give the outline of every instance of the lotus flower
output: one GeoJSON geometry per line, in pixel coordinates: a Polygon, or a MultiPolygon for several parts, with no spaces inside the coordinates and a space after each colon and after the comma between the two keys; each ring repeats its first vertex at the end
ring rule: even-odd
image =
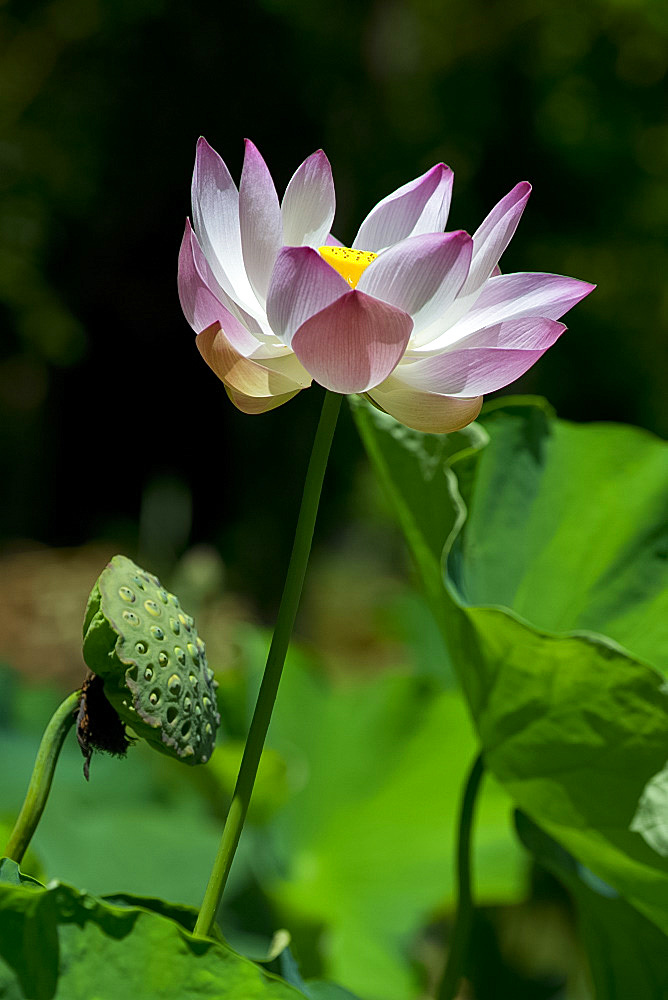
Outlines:
{"type": "Polygon", "coordinates": [[[192,188],[193,226],[187,221],[179,258],[179,295],[184,314],[197,335],[197,346],[237,407],[248,413],[265,412],[288,400],[315,381],[336,393],[361,393],[404,424],[423,431],[448,432],[461,428],[477,417],[484,394],[510,384],[530,368],[566,329],[558,319],[595,287],[576,279],[543,273],[500,274],[497,263],[515,231],[531,190],[527,182],[518,183],[494,208],[472,236],[461,230],[445,233],[454,173],[442,162],[380,201],[362,222],[351,248],[342,247],[330,232],[336,208],[331,166],[322,150],[307,158],[295,172],[280,203],[269,171],[257,148],[247,140],[239,190],[220,156],[201,138],[198,143],[192,188]]]}

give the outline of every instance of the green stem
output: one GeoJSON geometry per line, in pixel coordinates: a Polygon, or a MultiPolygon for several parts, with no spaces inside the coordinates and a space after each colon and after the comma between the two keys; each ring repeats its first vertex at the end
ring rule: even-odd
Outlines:
{"type": "Polygon", "coordinates": [[[326,466],[343,396],[328,391],[325,396],[307,473],[293,547],[272,641],[233,796],[217,854],[194,931],[197,936],[210,936],[242,831],[274,705],[303,586],[326,466]]]}
{"type": "Polygon", "coordinates": [[[473,905],[471,887],[471,832],[476,798],[484,771],[483,756],[479,754],[473,764],[465,788],[460,812],[457,857],[458,906],[445,969],[436,1000],[454,1000],[465,965],[473,920],[473,905]]]}
{"type": "Polygon", "coordinates": [[[54,713],[43,735],[37,755],[26,797],[5,850],[5,856],[20,864],[44,810],[51,786],[55,769],[64,740],[75,721],[81,695],[81,691],[76,691],[67,697],[54,713]]]}

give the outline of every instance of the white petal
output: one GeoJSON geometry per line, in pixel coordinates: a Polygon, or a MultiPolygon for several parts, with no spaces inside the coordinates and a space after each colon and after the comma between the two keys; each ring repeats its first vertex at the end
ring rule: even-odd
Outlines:
{"type": "Polygon", "coordinates": [[[282,244],[282,220],[277,194],[268,169],[260,153],[250,140],[246,140],[244,161],[239,193],[239,218],[243,258],[249,280],[259,302],[264,305],[274,263],[282,244]]]}
{"type": "Polygon", "coordinates": [[[198,140],[192,186],[193,228],[215,277],[221,288],[246,310],[253,311],[257,304],[248,280],[243,260],[239,219],[239,195],[235,184],[224,162],[203,137],[198,140]]]}
{"type": "Polygon", "coordinates": [[[411,236],[443,231],[447,220],[452,192],[453,172],[444,164],[438,164],[421,176],[398,189],[378,203],[363,222],[353,243],[353,248],[376,252],[411,236]]]}
{"type": "Polygon", "coordinates": [[[305,245],[316,249],[325,244],[330,232],[335,210],[335,194],[330,163],[321,149],[304,161],[290,180],[283,199],[281,209],[283,224],[283,244],[291,246],[305,245]]]}

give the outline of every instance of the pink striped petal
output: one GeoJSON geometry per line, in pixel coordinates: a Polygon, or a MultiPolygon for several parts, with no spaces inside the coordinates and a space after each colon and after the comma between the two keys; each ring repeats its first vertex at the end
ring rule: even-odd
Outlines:
{"type": "Polygon", "coordinates": [[[306,321],[296,332],[292,340],[292,349],[312,377],[326,388],[339,393],[361,393],[383,381],[394,369],[405,351],[413,325],[407,313],[353,289],[306,321]]]}
{"type": "Polygon", "coordinates": [[[406,384],[418,389],[460,397],[470,397],[484,394],[506,386],[526,372],[558,338],[566,328],[563,324],[545,318],[525,318],[488,328],[467,338],[466,347],[456,347],[426,359],[403,364],[397,374],[406,384]]]}
{"type": "Polygon", "coordinates": [[[566,328],[563,323],[559,323],[544,316],[523,316],[497,323],[476,331],[447,350],[446,355],[474,347],[498,347],[516,350],[545,351],[557,341],[566,328]]]}
{"type": "Polygon", "coordinates": [[[334,246],[343,246],[343,244],[335,237],[330,233],[327,237],[323,245],[334,246]]]}
{"type": "Polygon", "coordinates": [[[244,262],[250,283],[259,301],[264,304],[274,262],[283,242],[281,213],[277,194],[270,173],[260,153],[250,140],[246,140],[244,161],[239,192],[239,219],[244,262]]]}
{"type": "Polygon", "coordinates": [[[531,185],[527,182],[520,182],[495,206],[474,234],[473,239],[474,248],[470,271],[467,281],[462,290],[463,297],[480,287],[490,276],[511,239],[516,229],[531,192],[531,185]]]}
{"type": "Polygon", "coordinates": [[[378,203],[364,220],[353,243],[353,248],[368,251],[378,251],[414,235],[438,232],[443,232],[448,216],[452,191],[453,171],[442,163],[435,166],[418,178],[404,185],[378,203]]]}
{"type": "Polygon", "coordinates": [[[278,255],[267,297],[267,316],[272,329],[285,344],[289,345],[296,330],[307,320],[350,290],[348,283],[311,247],[286,247],[278,255]]]}
{"type": "Polygon", "coordinates": [[[569,277],[543,273],[514,273],[490,278],[486,283],[480,295],[465,317],[451,328],[452,342],[473,332],[487,326],[511,319],[530,316],[539,316],[554,320],[558,319],[593,290],[595,285],[569,277]]]}
{"type": "Polygon", "coordinates": [[[419,431],[430,433],[450,433],[460,429],[475,420],[479,413],[483,402],[482,396],[470,399],[462,399],[421,391],[403,384],[394,374],[366,394],[379,406],[403,424],[419,431]]]}
{"type": "Polygon", "coordinates": [[[199,351],[208,365],[227,387],[252,397],[266,397],[295,392],[310,385],[311,379],[293,354],[260,362],[245,357],[235,350],[218,323],[214,323],[198,335],[196,342],[199,351]]]}
{"type": "Polygon", "coordinates": [[[397,307],[410,314],[414,323],[413,339],[419,345],[422,331],[428,331],[431,324],[437,322],[457,294],[467,275],[472,253],[472,238],[462,231],[444,234],[439,233],[411,237],[381,253],[363,272],[357,285],[358,289],[397,307]]]}
{"type": "Polygon", "coordinates": [[[282,203],[281,209],[283,228],[283,244],[290,246],[306,245],[316,249],[324,244],[330,231],[335,211],[335,193],[330,163],[323,151],[319,150],[306,159],[297,170],[288,184],[282,203]]]}
{"type": "Polygon", "coordinates": [[[237,189],[224,162],[202,136],[198,141],[192,184],[193,221],[195,233],[214,274],[221,287],[240,304],[247,307],[253,303],[255,298],[249,285],[243,261],[239,220],[239,197],[237,189]]]}
{"type": "Polygon", "coordinates": [[[213,323],[218,322],[224,327],[229,340],[241,354],[250,355],[260,347],[259,341],[226,307],[220,299],[224,294],[217,284],[188,220],[187,220],[179,254],[178,271],[178,284],[179,298],[185,317],[195,332],[199,333],[213,323]]]}

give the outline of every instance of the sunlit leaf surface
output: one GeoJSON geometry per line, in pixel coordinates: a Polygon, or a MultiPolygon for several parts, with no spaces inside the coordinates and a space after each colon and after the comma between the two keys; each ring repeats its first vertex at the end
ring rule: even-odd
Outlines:
{"type": "Polygon", "coordinates": [[[489,408],[480,425],[451,436],[450,442],[404,429],[380,412],[359,404],[355,414],[370,456],[391,496],[473,712],[488,767],[525,812],[578,859],[658,925],[668,931],[668,859],[643,831],[638,807],[647,801],[646,787],[656,788],[668,754],[668,695],[659,668],[665,669],[667,655],[665,597],[661,592],[666,550],[664,506],[668,467],[665,445],[640,430],[609,425],[576,426],[556,420],[541,400],[503,400],[489,408]]]}

